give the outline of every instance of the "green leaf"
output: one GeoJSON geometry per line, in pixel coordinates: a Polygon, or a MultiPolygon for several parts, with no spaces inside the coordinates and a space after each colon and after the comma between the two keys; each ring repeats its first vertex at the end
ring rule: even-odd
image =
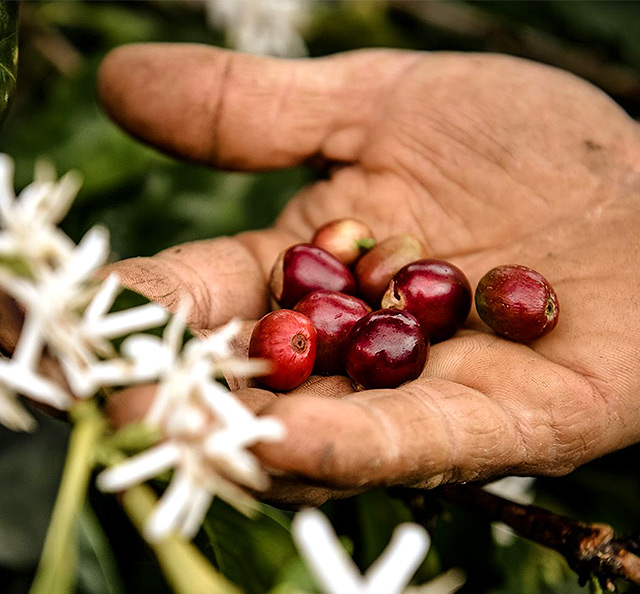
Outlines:
{"type": "Polygon", "coordinates": [[[78,576],[78,594],[124,594],[124,588],[117,567],[115,557],[108,540],[97,518],[89,506],[85,505],[79,518],[79,553],[78,576]]]}
{"type": "Polygon", "coordinates": [[[21,570],[31,568],[37,563],[43,544],[62,470],[69,431],[66,424],[35,413],[39,427],[34,434],[16,433],[0,427],[0,522],[0,566],[21,570]]]}
{"type": "Polygon", "coordinates": [[[375,490],[358,496],[357,501],[357,508],[358,524],[360,528],[361,542],[360,541],[358,560],[365,570],[385,550],[397,525],[401,523],[413,521],[410,512],[404,503],[391,497],[383,490],[375,490]]]}
{"type": "Polygon", "coordinates": [[[301,592],[308,594],[319,592],[315,582],[304,561],[299,557],[295,557],[286,562],[281,569],[277,577],[277,584],[268,594],[298,594],[301,592]]]}
{"type": "Polygon", "coordinates": [[[260,505],[258,514],[253,518],[246,517],[236,511],[221,500],[215,500],[209,512],[204,527],[216,561],[221,572],[232,581],[240,586],[248,594],[263,594],[275,585],[283,568],[297,559],[297,552],[291,537],[289,519],[284,513],[266,505],[260,505]]]}
{"type": "Polygon", "coordinates": [[[8,0],[2,0],[0,3],[0,127],[4,121],[13,96],[16,84],[18,57],[18,34],[17,30],[18,20],[18,2],[12,2],[8,0]]]}

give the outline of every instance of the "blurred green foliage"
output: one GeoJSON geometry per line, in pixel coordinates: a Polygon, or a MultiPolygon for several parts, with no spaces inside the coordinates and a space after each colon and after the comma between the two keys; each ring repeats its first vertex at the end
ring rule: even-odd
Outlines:
{"type": "MultiPolygon", "coordinates": [[[[44,155],[62,172],[77,168],[84,177],[84,185],[64,228],[76,241],[97,221],[110,228],[115,258],[152,254],[176,243],[268,226],[294,192],[319,174],[307,167],[260,174],[220,172],[168,158],[124,135],[102,114],[95,96],[96,69],[109,49],[129,42],[168,41],[222,44],[223,34],[208,27],[202,4],[198,2],[29,2],[21,4],[19,77],[12,108],[0,135],[0,150],[15,157],[18,189],[30,181],[35,160],[44,155]]],[[[604,89],[634,116],[640,118],[640,2],[418,2],[350,1],[309,2],[314,15],[306,35],[311,56],[362,47],[385,46],[423,50],[499,51],[532,58],[574,71],[604,89]]],[[[34,436],[14,435],[0,428],[0,591],[4,594],[26,593],[42,543],[66,447],[67,425],[40,416],[40,428],[34,436]]],[[[542,594],[548,592],[579,592],[575,577],[557,554],[520,539],[507,548],[495,545],[488,522],[448,506],[433,524],[434,548],[418,574],[421,582],[449,567],[462,567],[469,578],[462,592],[542,594]]],[[[276,583],[311,588],[310,579],[295,552],[289,534],[289,514],[265,506],[261,518],[253,524],[217,501],[197,542],[210,558],[249,593],[265,592],[276,583]]],[[[85,594],[161,593],[169,591],[150,553],[123,516],[114,498],[92,491],[90,508],[83,514],[80,527],[81,557],[78,591],[85,594]]],[[[536,481],[537,502],[551,509],[587,520],[609,522],[622,533],[637,532],[640,525],[640,479],[637,462],[640,448],[634,447],[589,464],[567,477],[536,481]]],[[[403,503],[377,490],[357,498],[327,504],[325,508],[362,567],[367,567],[386,545],[394,525],[411,517],[403,503]]],[[[0,19],[0,84],[11,94],[15,71],[15,33],[10,30],[18,3],[1,2],[5,11],[0,19]]],[[[0,94],[0,119],[6,101],[0,94]]]]}
{"type": "Polygon", "coordinates": [[[17,31],[18,4],[4,0],[0,5],[0,118],[0,126],[4,121],[15,89],[18,60],[17,31]]]}

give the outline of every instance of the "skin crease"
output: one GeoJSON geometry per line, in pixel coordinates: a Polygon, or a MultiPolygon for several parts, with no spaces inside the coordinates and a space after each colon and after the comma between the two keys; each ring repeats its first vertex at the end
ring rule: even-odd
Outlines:
{"type": "MultiPolygon", "coordinates": [[[[127,286],[171,307],[188,291],[196,302],[190,323],[201,334],[236,315],[257,318],[268,310],[267,275],[279,251],[295,242],[308,241],[319,226],[334,218],[356,217],[369,225],[378,239],[408,231],[424,242],[433,257],[449,260],[465,271],[473,288],[484,273],[498,264],[519,263],[540,271],[556,289],[562,311],[558,325],[551,334],[526,346],[498,338],[472,313],[466,326],[452,338],[434,346],[422,377],[396,389],[353,392],[346,378],[312,378],[291,395],[279,396],[247,386],[237,392],[254,410],[281,418],[289,432],[284,442],[259,445],[253,450],[274,474],[274,489],[261,497],[284,505],[315,504],[379,484],[433,487],[444,482],[495,478],[508,474],[561,475],[592,459],[640,440],[640,371],[636,360],[640,342],[640,127],[598,89],[562,71],[507,56],[365,50],[318,59],[289,61],[254,57],[196,45],[144,45],[118,48],[103,61],[97,89],[105,111],[127,132],[169,154],[225,169],[264,170],[321,160],[331,165],[331,177],[302,190],[281,214],[273,229],[188,244],[148,257],[113,264],[127,286]]],[[[109,407],[119,425],[139,416],[154,392],[148,386],[118,395],[109,407]]]]}

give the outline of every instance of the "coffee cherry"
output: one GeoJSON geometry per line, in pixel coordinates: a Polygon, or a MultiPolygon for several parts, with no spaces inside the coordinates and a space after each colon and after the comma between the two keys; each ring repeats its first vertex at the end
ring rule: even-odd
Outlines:
{"type": "Polygon", "coordinates": [[[390,237],[377,243],[371,250],[360,258],[355,267],[354,272],[357,282],[359,296],[375,308],[380,307],[380,301],[388,286],[391,277],[401,268],[411,262],[427,257],[427,251],[423,244],[409,233],[390,237]]]}
{"type": "Polygon", "coordinates": [[[375,240],[372,232],[368,225],[354,218],[341,218],[325,224],[316,231],[312,239],[312,244],[324,249],[333,255],[345,265],[350,266],[363,254],[375,245],[375,240]]]}
{"type": "Polygon", "coordinates": [[[518,342],[528,342],[544,336],[556,326],[559,314],[559,305],[557,295],[548,281],[537,271],[521,265],[504,265],[495,268],[486,273],[479,282],[475,294],[476,309],[481,319],[499,335],[518,342]]]}
{"type": "Polygon", "coordinates": [[[350,331],[345,352],[346,369],[349,376],[356,382],[365,388],[392,388],[418,377],[422,371],[428,356],[429,346],[418,321],[410,314],[398,309],[385,309],[371,312],[357,322],[350,331]]]}
{"type": "Polygon", "coordinates": [[[471,307],[472,291],[469,281],[461,270],[449,262],[433,259],[424,259],[406,265],[394,275],[382,300],[382,308],[396,307],[414,315],[429,338],[432,345],[453,335],[467,319],[471,307]]]}
{"type": "Polygon", "coordinates": [[[317,344],[317,333],[310,319],[297,311],[283,309],[269,313],[259,320],[252,333],[249,346],[249,357],[269,360],[273,367],[272,372],[257,379],[260,384],[271,389],[279,391],[288,391],[302,384],[310,375],[314,366],[317,344]]]}
{"type": "Polygon", "coordinates": [[[284,308],[291,308],[303,297],[309,293],[322,289],[332,290],[355,295],[356,289],[354,277],[350,270],[333,256],[321,248],[308,244],[297,244],[282,252],[279,256],[271,271],[269,286],[272,295],[279,305],[284,308]]]}
{"type": "Polygon", "coordinates": [[[311,321],[316,329],[318,337],[316,359],[314,371],[320,374],[336,374],[344,372],[344,351],[347,335],[357,321],[371,311],[370,307],[363,301],[355,297],[334,291],[320,290],[306,295],[293,309],[307,316],[311,321]]]}

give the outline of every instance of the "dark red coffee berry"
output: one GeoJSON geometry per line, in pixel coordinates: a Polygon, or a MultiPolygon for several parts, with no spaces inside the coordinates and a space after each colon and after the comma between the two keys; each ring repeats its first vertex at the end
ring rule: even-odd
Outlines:
{"type": "Polygon", "coordinates": [[[356,264],[354,271],[358,286],[358,296],[365,300],[374,308],[378,308],[392,276],[401,268],[411,262],[427,257],[426,247],[417,239],[408,233],[390,237],[377,243],[372,249],[361,257],[356,264]]]}
{"type": "Polygon", "coordinates": [[[332,290],[355,295],[356,289],[354,277],[350,270],[333,256],[321,248],[308,244],[298,244],[289,248],[280,254],[271,271],[269,286],[272,295],[282,308],[291,308],[304,296],[314,291],[322,289],[332,290]]]}
{"type": "Polygon", "coordinates": [[[344,352],[347,335],[355,323],[371,311],[370,307],[363,301],[353,296],[334,291],[320,290],[307,295],[293,308],[308,317],[315,327],[318,335],[316,361],[314,371],[320,374],[333,374],[344,373],[344,352]]]}
{"type": "Polygon", "coordinates": [[[349,333],[345,354],[346,369],[349,376],[356,382],[365,388],[392,388],[418,377],[422,371],[428,356],[429,346],[418,321],[410,314],[398,309],[385,309],[371,312],[357,322],[349,333]]]}
{"type": "Polygon", "coordinates": [[[450,337],[459,329],[466,320],[470,311],[472,299],[472,290],[468,279],[460,269],[449,262],[433,259],[424,259],[406,265],[394,275],[382,300],[382,308],[394,307],[405,310],[417,318],[432,344],[450,337]]]}
{"type": "Polygon", "coordinates": [[[312,239],[313,244],[324,249],[333,255],[344,264],[349,266],[358,260],[360,256],[372,248],[376,244],[370,227],[363,222],[353,218],[341,218],[325,224],[316,231],[312,239]]]}
{"type": "Polygon", "coordinates": [[[267,359],[272,363],[273,369],[269,374],[257,379],[260,384],[271,389],[281,391],[288,391],[302,384],[310,375],[314,366],[317,344],[317,333],[310,319],[301,313],[291,310],[282,309],[269,313],[259,320],[252,333],[249,346],[249,357],[267,359]]]}
{"type": "Polygon", "coordinates": [[[550,332],[557,324],[559,313],[559,305],[557,295],[548,281],[537,271],[522,265],[504,265],[495,268],[486,273],[479,282],[475,294],[476,309],[481,319],[499,335],[518,342],[528,342],[541,337],[550,332]]]}

